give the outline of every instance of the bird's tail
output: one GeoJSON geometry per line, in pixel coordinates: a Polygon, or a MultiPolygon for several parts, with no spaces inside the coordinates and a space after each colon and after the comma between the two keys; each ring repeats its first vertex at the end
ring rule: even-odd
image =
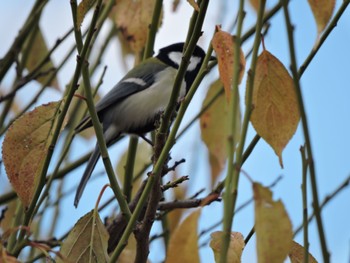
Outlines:
{"type": "Polygon", "coordinates": [[[74,202],[74,206],[77,207],[80,199],[82,195],[88,181],[91,176],[92,173],[100,156],[100,151],[99,146],[100,145],[96,144],[95,148],[92,154],[89,159],[87,166],[85,170],[82,178],[77,189],[74,202]]]}

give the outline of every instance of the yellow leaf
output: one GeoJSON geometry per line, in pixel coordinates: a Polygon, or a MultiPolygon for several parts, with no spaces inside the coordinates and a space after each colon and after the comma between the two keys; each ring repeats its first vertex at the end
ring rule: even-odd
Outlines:
{"type": "Polygon", "coordinates": [[[173,263],[184,262],[199,263],[198,240],[197,227],[198,229],[198,219],[200,215],[201,210],[197,209],[188,216],[175,230],[171,236],[167,253],[166,263],[173,263]]]}
{"type": "Polygon", "coordinates": [[[193,7],[198,13],[200,9],[196,1],[194,0],[187,0],[192,7],[193,7]]]}
{"type": "Polygon", "coordinates": [[[281,201],[273,201],[271,191],[267,188],[262,187],[260,184],[254,182],[253,187],[255,206],[255,223],[256,241],[258,257],[258,263],[280,263],[284,261],[292,247],[293,232],[291,223],[283,204],[281,201]]]}
{"type": "Polygon", "coordinates": [[[280,163],[283,168],[282,155],[282,151],[294,134],[298,125],[300,117],[293,81],[289,74],[281,62],[268,51],[263,51],[258,59],[254,82],[253,99],[252,97],[253,110],[251,116],[251,122],[258,134],[272,147],[279,158],[280,163]]]}
{"type": "MultiPolygon", "coordinates": [[[[228,111],[228,106],[225,100],[225,96],[222,92],[214,103],[203,113],[200,119],[201,136],[209,151],[209,160],[211,168],[212,185],[213,185],[225,166],[227,155],[227,151],[228,111]]],[[[213,98],[222,88],[222,84],[220,80],[216,80],[211,86],[208,91],[202,107],[208,104],[213,98]]],[[[240,119],[240,112],[238,112],[236,119],[236,135],[235,141],[237,142],[239,138],[239,133],[241,124],[240,119]]]]}
{"type": "MultiPolygon", "coordinates": [[[[27,41],[25,48],[26,49],[30,48],[31,49],[25,53],[28,53],[28,57],[25,62],[25,67],[30,71],[34,70],[39,64],[47,55],[49,51],[43,35],[41,30],[38,25],[38,27],[33,34],[35,34],[33,41],[30,45],[27,41]]],[[[50,58],[49,61],[42,67],[40,72],[44,75],[37,78],[38,82],[44,85],[48,83],[46,82],[51,78],[52,72],[48,72],[54,68],[54,64],[50,58]]],[[[60,90],[57,78],[56,77],[48,84],[56,89],[60,90]]]]}
{"type": "Polygon", "coordinates": [[[77,22],[76,20],[77,25],[75,25],[79,28],[81,25],[83,21],[85,16],[87,13],[95,3],[97,1],[95,0],[83,0],[79,3],[77,11],[77,22]]]}
{"type": "MultiPolygon", "coordinates": [[[[149,144],[144,141],[140,141],[142,142],[138,144],[136,156],[135,155],[134,176],[135,176],[142,172],[144,170],[145,166],[149,164],[151,162],[152,152],[152,148],[149,144]]],[[[119,160],[117,164],[116,172],[119,179],[122,185],[124,181],[125,167],[125,166],[127,159],[128,153],[128,149],[126,149],[126,150],[122,155],[119,160]]],[[[139,186],[141,182],[141,177],[140,177],[135,181],[133,183],[132,194],[134,194],[139,190],[139,186]]]]}
{"type": "Polygon", "coordinates": [[[149,29],[149,25],[151,24],[152,18],[155,2],[155,0],[140,0],[136,1],[124,0],[117,0],[115,10],[114,19],[117,27],[120,31],[125,39],[129,44],[134,53],[140,52],[144,47],[146,43],[149,29]]]}
{"type": "MultiPolygon", "coordinates": [[[[231,90],[234,72],[234,61],[236,57],[234,53],[235,49],[235,40],[234,36],[233,36],[228,33],[221,30],[220,27],[217,27],[217,31],[214,36],[212,40],[213,49],[214,49],[217,55],[220,78],[224,86],[225,90],[226,98],[229,99],[230,97],[231,90]]],[[[240,48],[240,63],[239,84],[243,77],[245,66],[245,61],[244,54],[240,48]]]]}
{"type": "MultiPolygon", "coordinates": [[[[229,248],[227,258],[227,263],[240,263],[241,261],[241,257],[245,244],[244,239],[242,234],[238,232],[231,232],[229,248]]],[[[221,231],[217,231],[212,233],[211,232],[211,237],[210,246],[212,249],[214,253],[215,261],[216,263],[220,262],[221,242],[222,242],[223,232],[221,231]]]]}
{"type": "Polygon", "coordinates": [[[325,28],[332,16],[334,10],[335,4],[335,0],[326,0],[328,1],[320,0],[308,0],[310,6],[317,24],[318,34],[320,34],[325,28]]]}
{"type": "MultiPolygon", "coordinates": [[[[168,213],[167,220],[168,218],[168,225],[169,225],[168,229],[170,233],[174,233],[173,232],[178,225],[179,222],[184,211],[184,209],[174,209],[168,213]]],[[[172,198],[175,200],[182,200],[185,198],[187,191],[188,187],[188,184],[181,184],[177,187],[171,189],[173,194],[172,198]]],[[[177,171],[173,172],[171,176],[171,180],[173,181],[178,178],[176,172],[177,171]]]]}
{"type": "MultiPolygon", "coordinates": [[[[304,247],[297,243],[298,242],[293,241],[291,251],[289,252],[289,256],[291,263],[303,263],[304,261],[304,247]]],[[[308,256],[308,262],[311,263],[317,263],[316,259],[309,253],[308,256]]]]}
{"type": "Polygon", "coordinates": [[[57,262],[61,263],[65,262],[74,262],[78,263],[93,262],[109,262],[109,258],[107,252],[108,243],[109,235],[103,223],[100,218],[98,213],[93,210],[81,217],[70,232],[68,236],[63,243],[61,247],[60,252],[64,259],[57,258],[57,262]]]}
{"type": "Polygon", "coordinates": [[[10,127],[7,132],[3,143],[2,152],[3,159],[7,175],[12,186],[26,208],[31,203],[33,195],[38,185],[45,158],[48,152],[56,122],[56,118],[59,113],[60,102],[53,102],[48,104],[37,107],[32,111],[25,114],[14,122],[10,127]]]}

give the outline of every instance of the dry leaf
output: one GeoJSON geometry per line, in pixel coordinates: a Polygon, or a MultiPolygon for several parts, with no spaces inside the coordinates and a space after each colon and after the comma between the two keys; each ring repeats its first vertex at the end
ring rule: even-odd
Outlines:
{"type": "Polygon", "coordinates": [[[173,263],[184,262],[199,263],[198,240],[197,227],[198,229],[198,219],[200,215],[201,210],[197,209],[188,216],[175,230],[171,236],[169,243],[167,254],[166,263],[173,263]]]}
{"type": "Polygon", "coordinates": [[[0,245],[0,262],[9,263],[17,263],[21,262],[19,261],[14,257],[7,253],[6,249],[3,246],[1,242],[0,245]]]}
{"type": "Polygon", "coordinates": [[[254,182],[253,187],[255,206],[255,223],[256,241],[258,257],[258,263],[280,263],[284,261],[292,247],[293,232],[291,223],[283,204],[281,201],[273,201],[271,191],[267,188],[262,187],[260,184],[254,182]]]}
{"type": "Polygon", "coordinates": [[[200,9],[196,1],[194,0],[187,0],[188,4],[189,3],[198,13],[200,9]]]}
{"type": "MultiPolygon", "coordinates": [[[[217,55],[220,78],[224,86],[225,90],[226,98],[229,99],[231,91],[234,72],[234,60],[237,56],[234,54],[235,48],[235,38],[228,33],[223,31],[217,25],[217,31],[214,36],[212,40],[213,49],[214,49],[217,55]]],[[[242,50],[240,48],[240,61],[239,84],[243,77],[245,66],[245,60],[244,55],[242,50]]]]}
{"type": "Polygon", "coordinates": [[[335,4],[335,0],[326,0],[328,1],[320,0],[308,0],[309,4],[311,8],[316,21],[318,31],[318,35],[320,35],[323,30],[324,30],[331,18],[334,10],[335,4]]]}
{"type": "Polygon", "coordinates": [[[294,134],[297,128],[300,118],[297,99],[295,92],[293,80],[281,62],[269,52],[265,50],[258,58],[256,69],[252,102],[254,108],[251,117],[251,122],[258,134],[272,147],[279,158],[280,163],[283,168],[282,155],[282,151],[294,134]]]}
{"type": "Polygon", "coordinates": [[[76,25],[79,29],[80,28],[85,16],[87,13],[92,7],[95,4],[96,0],[82,0],[79,4],[77,10],[77,18],[76,25]]]}
{"type": "Polygon", "coordinates": [[[260,2],[260,0],[249,0],[250,5],[254,8],[255,11],[258,11],[260,2]]]}
{"type": "MultiPolygon", "coordinates": [[[[184,210],[185,209],[175,209],[171,211],[170,211],[167,216],[168,222],[169,227],[168,228],[169,232],[172,233],[178,225],[183,214],[184,210]]],[[[178,187],[176,187],[171,189],[173,194],[172,196],[173,200],[181,200],[185,199],[188,188],[188,184],[181,183],[178,187]]],[[[177,179],[177,175],[175,170],[175,172],[171,173],[171,180],[174,181],[177,179]]]]}
{"type": "MultiPolygon", "coordinates": [[[[228,121],[228,107],[223,92],[210,107],[201,115],[200,119],[201,137],[208,149],[209,153],[209,159],[211,170],[212,185],[213,185],[225,166],[227,155],[227,145],[228,121]]],[[[208,91],[202,107],[208,104],[212,99],[222,88],[222,84],[220,80],[216,80],[211,86],[208,91]]],[[[241,120],[240,112],[238,112],[236,119],[236,136],[235,141],[238,142],[240,136],[241,120]]]]}
{"type": "MultiPolygon", "coordinates": [[[[230,241],[227,257],[227,263],[239,263],[241,262],[241,258],[242,252],[245,246],[245,244],[244,239],[242,234],[238,232],[231,232],[230,241]]],[[[212,233],[211,232],[211,237],[210,246],[212,249],[214,254],[215,260],[216,263],[220,262],[221,245],[222,241],[223,233],[222,231],[217,231],[212,233]]]]}
{"type": "Polygon", "coordinates": [[[155,2],[155,0],[141,0],[137,1],[123,0],[117,0],[115,8],[114,19],[117,27],[120,31],[125,39],[129,44],[134,53],[140,52],[144,47],[146,43],[149,29],[149,25],[151,24],[152,18],[155,2]]]}
{"type": "MultiPolygon", "coordinates": [[[[138,144],[137,151],[135,158],[134,171],[134,176],[138,175],[138,174],[144,170],[145,166],[149,164],[151,162],[152,152],[152,148],[149,144],[144,141],[142,141],[142,142],[138,144]]],[[[117,164],[116,172],[119,179],[121,183],[122,186],[124,181],[125,167],[126,163],[128,154],[128,149],[126,149],[126,150],[120,158],[117,164]]],[[[141,181],[141,176],[140,178],[133,182],[132,194],[134,195],[139,189],[139,188],[141,181]]]]}
{"type": "MultiPolygon", "coordinates": [[[[30,48],[30,50],[25,52],[29,54],[25,62],[25,66],[28,71],[34,70],[39,64],[47,55],[49,51],[40,27],[38,27],[33,34],[35,34],[33,42],[29,47],[27,42],[24,48],[26,49],[30,48]]],[[[43,85],[47,84],[47,81],[51,78],[52,72],[48,72],[55,68],[53,63],[51,59],[50,59],[43,67],[42,66],[40,72],[44,75],[37,78],[37,81],[43,85]]],[[[60,90],[57,78],[56,77],[48,84],[58,90],[60,90]]]]}
{"type": "Polygon", "coordinates": [[[32,111],[25,114],[14,122],[10,127],[7,132],[3,143],[2,152],[3,159],[7,175],[12,186],[26,208],[29,205],[38,185],[45,158],[47,154],[55,127],[56,119],[59,113],[60,102],[54,102],[37,107],[32,111]]]}
{"type": "MultiPolygon", "coordinates": [[[[291,263],[303,263],[304,261],[304,251],[305,253],[304,247],[297,243],[298,242],[293,241],[291,251],[289,252],[289,256],[291,263]]],[[[309,253],[308,256],[308,262],[311,263],[317,263],[316,259],[309,253]]]]}
{"type": "Polygon", "coordinates": [[[64,259],[57,258],[57,262],[67,263],[68,262],[84,263],[87,262],[109,262],[109,258],[107,252],[108,243],[109,235],[105,227],[100,218],[98,213],[93,210],[81,217],[70,232],[68,236],[63,243],[61,247],[60,252],[64,259]]]}

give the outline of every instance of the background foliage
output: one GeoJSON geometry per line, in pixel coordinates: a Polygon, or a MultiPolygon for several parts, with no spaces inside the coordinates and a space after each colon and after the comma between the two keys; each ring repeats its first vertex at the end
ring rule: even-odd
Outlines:
{"type": "MultiPolygon", "coordinates": [[[[101,1],[68,2],[38,0],[33,2],[2,3],[2,33],[0,73],[0,129],[2,148],[0,203],[2,208],[1,225],[1,259],[34,261],[40,258],[63,260],[81,257],[81,263],[94,256],[102,262],[113,260],[120,251],[120,262],[129,262],[138,247],[137,261],[146,261],[150,227],[150,261],[156,262],[164,259],[167,253],[167,261],[199,262],[225,261],[225,254],[231,262],[248,261],[283,262],[289,252],[291,262],[329,262],[329,251],[332,261],[341,262],[347,259],[349,234],[347,209],[349,169],[347,154],[349,148],[348,133],[349,94],[346,84],[350,81],[347,71],[349,34],[348,1],[328,1],[327,5],[316,0],[304,1],[267,1],[264,11],[259,1],[197,1],[167,1],[161,11],[162,1],[116,1],[104,1],[99,13],[94,11],[101,1]],[[84,91],[94,90],[97,99],[114,85],[128,69],[158,48],[174,42],[185,41],[188,29],[191,33],[187,39],[191,46],[203,31],[198,43],[206,50],[212,39],[219,66],[210,63],[211,72],[203,79],[188,109],[181,109],[171,131],[181,122],[177,141],[171,150],[170,173],[162,180],[165,198],[158,203],[157,196],[151,191],[153,210],[144,219],[156,218],[155,224],[144,221],[134,239],[132,233],[126,249],[120,241],[115,253],[106,254],[113,251],[124,229],[119,212],[128,210],[124,199],[117,205],[112,191],[108,190],[99,202],[99,213],[94,209],[99,192],[108,181],[105,175],[92,180],[78,210],[73,209],[73,194],[88,155],[88,148],[94,144],[93,130],[74,137],[72,129],[87,112],[83,97],[90,98],[84,91]],[[314,214],[318,217],[300,231],[301,223],[314,214]],[[259,87],[264,90],[274,87],[279,92],[260,94],[259,87]],[[283,129],[287,119],[292,119],[292,129],[283,129]],[[301,113],[301,121],[294,115],[296,107],[301,113]],[[303,256],[309,244],[312,256],[303,256]],[[249,87],[253,88],[252,103],[249,102],[249,87]],[[279,93],[282,88],[288,89],[288,95],[279,93]],[[325,210],[323,204],[335,199],[325,210]],[[188,208],[208,205],[193,211],[188,208]],[[250,239],[254,225],[257,233],[250,239]],[[115,238],[108,241],[108,231],[115,238]],[[265,140],[274,147],[277,157],[265,140]],[[253,125],[248,124],[250,112],[253,125]],[[284,136],[283,143],[275,140],[284,136]],[[301,90],[300,98],[294,88],[301,90]],[[298,124],[296,133],[288,143],[298,124]],[[281,136],[276,132],[282,127],[281,136]],[[94,240],[98,235],[102,242],[94,240]],[[192,22],[197,19],[197,28],[192,22]]],[[[162,170],[162,162],[150,166],[153,149],[134,139],[125,139],[110,149],[110,160],[127,201],[133,200],[146,177],[145,172],[162,170]]],[[[114,192],[118,194],[112,170],[107,168],[114,192]]],[[[172,145],[168,141],[164,146],[160,140],[156,145],[168,151],[172,145]]],[[[96,167],[95,174],[105,174],[103,165],[96,167]]],[[[166,158],[159,151],[154,153],[158,159],[166,158]]]]}

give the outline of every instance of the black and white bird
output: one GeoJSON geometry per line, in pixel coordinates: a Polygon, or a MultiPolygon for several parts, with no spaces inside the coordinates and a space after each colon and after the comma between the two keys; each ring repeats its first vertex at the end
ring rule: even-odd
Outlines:
{"type": "MultiPolygon", "coordinates": [[[[96,111],[103,128],[104,138],[108,147],[118,140],[122,134],[132,134],[141,135],[156,129],[155,125],[168,104],[170,99],[175,78],[183,56],[184,43],[176,43],[160,49],[159,54],[142,62],[127,73],[96,105],[96,111]]],[[[181,88],[178,100],[179,102],[185,96],[199,71],[205,56],[205,52],[200,47],[196,46],[190,60],[181,88]]],[[[87,183],[100,156],[100,150],[97,144],[89,160],[86,168],[77,190],[74,203],[76,208],[87,183]]],[[[76,128],[76,133],[92,126],[92,122],[90,116],[86,116],[76,128]]]]}

